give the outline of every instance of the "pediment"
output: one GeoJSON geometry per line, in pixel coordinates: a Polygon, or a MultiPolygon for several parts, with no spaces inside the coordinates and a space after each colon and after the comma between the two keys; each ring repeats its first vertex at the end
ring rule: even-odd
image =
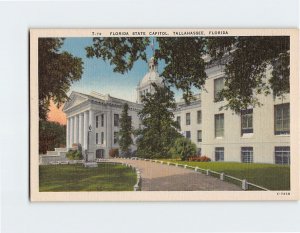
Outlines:
{"type": "Polygon", "coordinates": [[[63,111],[67,111],[67,110],[77,106],[78,105],[88,100],[88,97],[80,93],[74,92],[72,92],[70,96],[68,101],[64,104],[63,111]]]}

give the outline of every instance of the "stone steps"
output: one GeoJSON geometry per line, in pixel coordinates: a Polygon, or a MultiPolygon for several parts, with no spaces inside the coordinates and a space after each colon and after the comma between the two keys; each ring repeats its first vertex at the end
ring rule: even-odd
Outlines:
{"type": "Polygon", "coordinates": [[[47,154],[45,155],[50,156],[59,156],[59,152],[55,151],[47,151],[47,154]]]}
{"type": "Polygon", "coordinates": [[[58,152],[67,152],[67,148],[55,148],[55,151],[58,152]]]}

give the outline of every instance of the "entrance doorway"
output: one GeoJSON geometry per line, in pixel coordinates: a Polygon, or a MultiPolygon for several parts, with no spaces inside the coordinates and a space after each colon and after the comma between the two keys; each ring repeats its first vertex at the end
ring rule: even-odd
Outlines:
{"type": "Polygon", "coordinates": [[[96,158],[104,158],[105,150],[103,149],[97,149],[96,152],[96,158]]]}

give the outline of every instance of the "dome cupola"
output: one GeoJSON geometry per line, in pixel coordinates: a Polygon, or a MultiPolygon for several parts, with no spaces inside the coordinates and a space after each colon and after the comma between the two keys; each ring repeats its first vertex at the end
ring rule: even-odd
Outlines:
{"type": "Polygon", "coordinates": [[[163,85],[163,80],[159,75],[158,71],[157,70],[157,64],[155,64],[154,56],[153,58],[152,56],[148,62],[148,72],[139,83],[137,87],[137,102],[140,103],[141,103],[141,96],[146,94],[147,93],[153,93],[154,89],[152,85],[152,83],[156,83],[158,85],[163,85]]]}

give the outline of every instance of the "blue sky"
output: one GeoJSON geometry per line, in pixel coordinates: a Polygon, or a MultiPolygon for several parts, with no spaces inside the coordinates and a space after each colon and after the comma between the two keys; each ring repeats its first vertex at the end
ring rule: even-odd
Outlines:
{"type": "MultiPolygon", "coordinates": [[[[62,47],[61,50],[67,51],[76,56],[82,58],[84,65],[84,69],[83,74],[81,80],[73,83],[69,91],[76,91],[88,94],[92,91],[98,92],[102,94],[109,94],[115,97],[124,99],[135,102],[136,100],[136,87],[138,83],[144,76],[148,71],[148,66],[146,62],[141,60],[136,62],[133,67],[132,70],[127,73],[123,74],[113,72],[113,66],[111,66],[108,61],[104,62],[102,59],[92,58],[87,58],[86,55],[85,47],[92,45],[92,38],[84,38],[66,38],[62,47]]],[[[182,95],[180,91],[174,89],[176,101],[180,99],[182,95]]],[[[150,46],[146,49],[148,60],[152,55],[152,50],[150,46]]],[[[163,67],[162,63],[158,63],[158,70],[161,74],[163,67]]]]}

